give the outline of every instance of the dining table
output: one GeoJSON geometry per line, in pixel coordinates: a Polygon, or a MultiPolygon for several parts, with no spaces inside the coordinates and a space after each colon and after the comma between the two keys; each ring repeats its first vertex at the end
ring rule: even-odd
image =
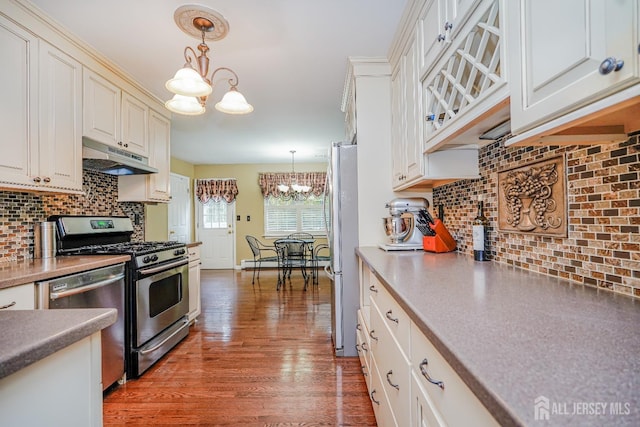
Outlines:
{"type": "Polygon", "coordinates": [[[304,290],[307,290],[308,282],[307,267],[312,264],[313,249],[315,241],[313,238],[282,238],[274,241],[274,246],[278,255],[278,279],[277,290],[284,284],[286,277],[291,278],[291,273],[293,268],[300,268],[305,283],[304,290]]]}

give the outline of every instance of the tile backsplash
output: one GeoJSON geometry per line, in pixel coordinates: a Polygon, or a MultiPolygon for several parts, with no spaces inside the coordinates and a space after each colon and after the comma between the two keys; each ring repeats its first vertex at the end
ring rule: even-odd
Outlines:
{"type": "Polygon", "coordinates": [[[83,174],[83,187],[85,194],[77,195],[16,192],[12,191],[0,191],[0,262],[6,261],[25,260],[33,257],[34,235],[34,225],[38,222],[46,220],[49,216],[62,214],[73,215],[125,215],[130,217],[134,223],[134,233],[131,240],[137,241],[144,240],[144,207],[142,203],[129,202],[117,203],[117,192],[118,180],[116,176],[85,170],[83,174]]]}
{"type": "Polygon", "coordinates": [[[458,251],[472,255],[472,223],[477,211],[477,194],[483,194],[486,216],[489,221],[489,250],[494,261],[629,295],[640,297],[640,145],[637,134],[624,143],[592,146],[505,147],[501,141],[481,148],[479,157],[481,179],[461,181],[433,188],[434,207],[444,204],[444,222],[458,243],[458,251]],[[567,175],[568,236],[564,238],[537,236],[522,233],[497,231],[498,172],[562,154],[566,155],[567,175]]]}

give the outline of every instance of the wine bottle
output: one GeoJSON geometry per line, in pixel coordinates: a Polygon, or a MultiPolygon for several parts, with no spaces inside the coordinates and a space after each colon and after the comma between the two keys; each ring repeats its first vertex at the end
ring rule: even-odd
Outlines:
{"type": "Polygon", "coordinates": [[[477,214],[473,221],[472,233],[474,256],[474,260],[479,261],[488,261],[487,241],[488,221],[483,212],[483,202],[480,195],[478,198],[478,209],[477,214]]]}

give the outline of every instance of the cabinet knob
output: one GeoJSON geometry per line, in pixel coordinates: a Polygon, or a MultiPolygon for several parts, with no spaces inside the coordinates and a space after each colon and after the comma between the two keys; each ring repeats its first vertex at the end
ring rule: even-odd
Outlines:
{"type": "Polygon", "coordinates": [[[443,34],[439,34],[437,37],[437,41],[439,42],[443,42],[446,38],[447,37],[443,34]]]}
{"type": "Polygon", "coordinates": [[[46,183],[47,183],[51,182],[51,178],[49,177],[44,177],[43,181],[46,183]]]}
{"type": "Polygon", "coordinates": [[[125,143],[124,146],[126,148],[128,148],[128,143],[125,143]]]}
{"type": "Polygon", "coordinates": [[[600,64],[599,69],[599,74],[606,75],[612,72],[616,72],[620,70],[624,65],[624,60],[618,60],[613,57],[608,57],[600,64]]]}
{"type": "Polygon", "coordinates": [[[39,183],[41,182],[41,178],[39,177],[34,177],[33,180],[34,182],[39,183]]]}
{"type": "Polygon", "coordinates": [[[445,22],[444,26],[444,30],[447,31],[452,29],[453,25],[451,22],[445,22]]]}
{"type": "Polygon", "coordinates": [[[117,145],[122,146],[123,144],[121,141],[117,143],[117,145]]]}

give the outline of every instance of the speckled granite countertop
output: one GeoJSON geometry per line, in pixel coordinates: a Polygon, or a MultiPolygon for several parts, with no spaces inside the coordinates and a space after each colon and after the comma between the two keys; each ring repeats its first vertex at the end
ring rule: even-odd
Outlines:
{"type": "Polygon", "coordinates": [[[117,309],[75,309],[53,310],[9,310],[0,312],[0,377],[3,378],[12,374],[114,323],[117,318],[117,309]]]}
{"type": "Polygon", "coordinates": [[[85,256],[60,256],[52,258],[38,259],[34,259],[23,261],[16,261],[0,263],[0,289],[61,276],[94,269],[127,261],[132,258],[128,255],[89,255],[85,256]]]}
{"type": "Polygon", "coordinates": [[[640,425],[640,300],[491,262],[476,262],[470,257],[454,253],[438,254],[421,252],[387,252],[374,247],[362,247],[357,253],[484,404],[502,425],[524,424],[597,426],[608,425],[640,425]],[[542,395],[549,399],[550,415],[548,422],[534,419],[534,400],[542,395]],[[596,414],[595,410],[603,410],[603,415],[596,414]],[[612,413],[617,406],[619,414],[612,413]]]}

